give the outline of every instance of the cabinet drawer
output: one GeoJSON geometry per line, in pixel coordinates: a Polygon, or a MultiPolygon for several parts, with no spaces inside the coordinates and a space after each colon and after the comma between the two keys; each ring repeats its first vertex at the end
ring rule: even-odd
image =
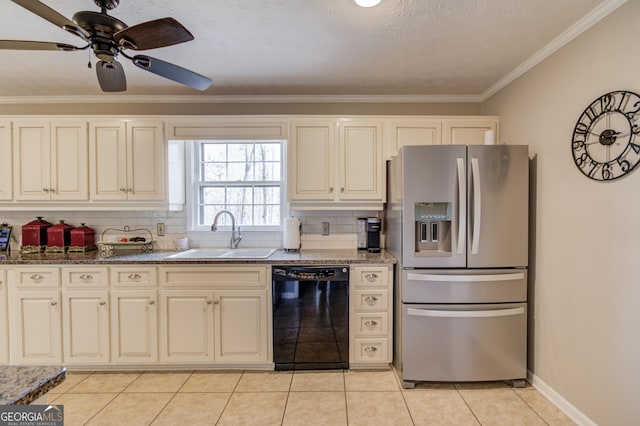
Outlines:
{"type": "Polygon", "coordinates": [[[110,279],[112,286],[119,287],[138,287],[142,286],[147,287],[157,285],[157,273],[156,268],[152,267],[145,268],[139,267],[124,268],[119,267],[117,268],[111,268],[110,279]]]}
{"type": "Polygon", "coordinates": [[[255,266],[243,265],[241,266],[223,266],[215,267],[207,266],[201,267],[197,266],[183,267],[161,267],[159,273],[159,281],[162,286],[199,287],[208,287],[212,288],[221,287],[250,287],[263,288],[267,286],[267,268],[263,266],[255,266]]]}
{"type": "Polygon", "coordinates": [[[368,266],[366,267],[353,267],[352,276],[356,286],[388,286],[388,267],[381,266],[377,267],[368,266]]]}
{"type": "Polygon", "coordinates": [[[384,338],[380,338],[378,339],[354,339],[354,362],[389,362],[388,339],[384,338]]]}
{"type": "Polygon", "coordinates": [[[38,287],[58,287],[60,283],[59,268],[27,268],[29,269],[16,268],[14,271],[15,282],[17,287],[29,288],[38,287]]]}
{"type": "Polygon", "coordinates": [[[62,283],[64,287],[77,287],[81,288],[94,287],[105,287],[109,285],[108,276],[108,268],[61,268],[62,283]]]}
{"type": "Polygon", "coordinates": [[[356,311],[373,311],[388,310],[388,290],[382,290],[377,291],[373,290],[355,290],[353,295],[354,299],[354,307],[356,311]]]}
{"type": "Polygon", "coordinates": [[[355,321],[353,329],[356,337],[383,336],[387,336],[388,332],[388,316],[386,312],[382,313],[358,313],[354,314],[355,321]]]}

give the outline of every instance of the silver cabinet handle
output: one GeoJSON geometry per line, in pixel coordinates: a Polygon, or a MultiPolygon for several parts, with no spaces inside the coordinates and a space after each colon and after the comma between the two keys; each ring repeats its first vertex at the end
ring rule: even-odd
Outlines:
{"type": "Polygon", "coordinates": [[[377,323],[379,322],[372,320],[368,320],[364,322],[364,325],[370,328],[372,328],[379,324],[377,323]]]}
{"type": "Polygon", "coordinates": [[[364,301],[368,303],[369,304],[373,304],[378,301],[378,298],[374,296],[368,296],[364,298],[364,301]]]}
{"type": "Polygon", "coordinates": [[[120,190],[122,192],[127,192],[127,189],[123,187],[121,187],[120,190]]]}
{"type": "Polygon", "coordinates": [[[367,354],[371,354],[375,353],[378,349],[376,347],[370,346],[368,346],[364,348],[364,350],[367,354]]]}
{"type": "Polygon", "coordinates": [[[205,302],[209,305],[210,305],[214,302],[212,300],[208,300],[205,302]]]}
{"type": "Polygon", "coordinates": [[[154,300],[150,300],[149,303],[149,305],[154,305],[155,303],[155,301],[154,300]]]}
{"type": "Polygon", "coordinates": [[[99,305],[102,306],[106,305],[106,302],[105,301],[101,301],[100,300],[99,305]]]}
{"type": "Polygon", "coordinates": [[[140,274],[136,273],[133,273],[128,275],[128,278],[132,280],[140,280],[142,278],[140,274]]]}
{"type": "Polygon", "coordinates": [[[43,192],[48,193],[49,191],[49,189],[47,188],[43,188],[43,192]]]}
{"type": "Polygon", "coordinates": [[[127,192],[133,192],[132,188],[127,188],[127,192]]]}
{"type": "Polygon", "coordinates": [[[215,300],[213,303],[215,304],[213,305],[218,305],[220,303],[219,300],[215,300]]]}
{"type": "Polygon", "coordinates": [[[34,274],[30,276],[30,280],[31,279],[35,281],[39,281],[43,279],[45,277],[40,274],[34,274]]]}
{"type": "Polygon", "coordinates": [[[329,190],[330,193],[333,193],[334,189],[333,187],[330,187],[329,190]]]}
{"type": "Polygon", "coordinates": [[[377,280],[379,276],[375,273],[369,273],[365,275],[365,280],[366,278],[369,282],[373,282],[377,280]]]}
{"type": "Polygon", "coordinates": [[[345,188],[343,186],[341,189],[341,193],[344,193],[345,192],[345,188]]]}
{"type": "Polygon", "coordinates": [[[57,301],[51,301],[50,305],[52,306],[56,306],[57,305],[57,301]]]}
{"type": "Polygon", "coordinates": [[[57,192],[56,191],[55,188],[50,188],[49,191],[53,193],[57,192]]]}
{"type": "Polygon", "coordinates": [[[89,274],[81,274],[79,277],[80,279],[85,281],[89,281],[93,279],[93,276],[89,274]]]}

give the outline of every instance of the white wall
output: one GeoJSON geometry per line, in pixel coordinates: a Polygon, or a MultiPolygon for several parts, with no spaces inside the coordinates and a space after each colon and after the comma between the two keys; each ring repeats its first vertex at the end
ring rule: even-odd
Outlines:
{"type": "Polygon", "coordinates": [[[530,358],[530,367],[536,378],[559,394],[592,421],[601,425],[640,425],[640,401],[637,389],[640,379],[640,169],[622,180],[606,183],[595,182],[582,175],[574,164],[571,153],[571,137],[577,119],[587,105],[602,94],[616,90],[629,90],[640,94],[640,0],[631,0],[488,100],[483,105],[482,114],[501,115],[501,141],[508,143],[529,144],[534,168],[534,226],[532,259],[533,311],[531,326],[533,347],[530,358]]]}

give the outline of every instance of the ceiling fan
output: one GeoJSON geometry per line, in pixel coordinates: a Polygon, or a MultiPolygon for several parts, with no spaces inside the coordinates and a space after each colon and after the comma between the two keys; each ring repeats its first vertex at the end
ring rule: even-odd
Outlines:
{"type": "Polygon", "coordinates": [[[107,14],[107,10],[111,10],[119,5],[120,0],[92,0],[101,8],[101,12],[81,11],[74,14],[71,20],[37,0],[10,0],[59,27],[81,38],[87,45],[80,47],[64,43],[18,40],[0,40],[0,49],[19,50],[49,50],[76,51],[91,48],[99,60],[96,65],[97,78],[102,90],[106,92],[126,91],[126,78],[121,64],[116,59],[120,55],[130,60],[135,65],[142,69],[176,82],[200,90],[206,90],[212,82],[209,78],[184,68],[159,59],[144,55],[129,56],[124,50],[146,50],[169,46],[193,40],[193,35],[175,19],[169,17],[150,21],[131,26],[107,14]]]}

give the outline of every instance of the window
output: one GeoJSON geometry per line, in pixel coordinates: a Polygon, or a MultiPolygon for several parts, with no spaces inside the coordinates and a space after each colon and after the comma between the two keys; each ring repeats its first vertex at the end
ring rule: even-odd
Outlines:
{"type": "MultiPolygon", "coordinates": [[[[209,229],[217,212],[224,210],[230,211],[235,217],[236,225],[255,230],[271,230],[281,225],[283,192],[281,159],[283,142],[278,140],[204,140],[193,142],[193,193],[191,198],[193,229],[209,229]]],[[[217,224],[230,226],[231,222],[228,215],[222,215],[217,224]]]]}

